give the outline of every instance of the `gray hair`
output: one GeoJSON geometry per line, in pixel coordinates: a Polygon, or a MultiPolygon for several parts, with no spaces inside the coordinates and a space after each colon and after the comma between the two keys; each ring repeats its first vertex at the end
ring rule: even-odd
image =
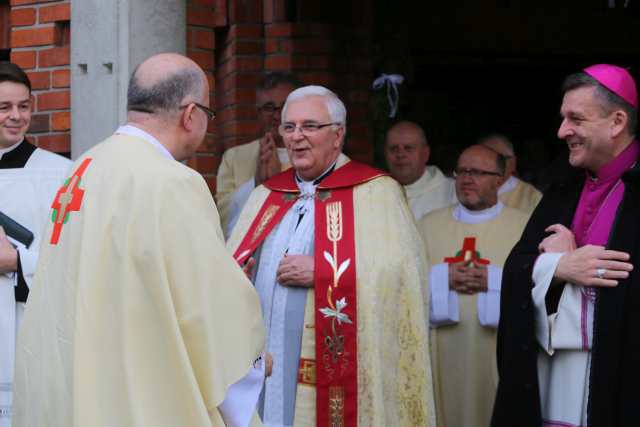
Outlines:
{"type": "Polygon", "coordinates": [[[297,89],[290,93],[282,109],[281,116],[281,121],[284,122],[289,103],[305,98],[315,96],[319,96],[324,98],[331,122],[341,127],[346,128],[346,116],[347,114],[345,105],[334,92],[322,86],[312,85],[308,85],[297,89]]]}
{"type": "Polygon", "coordinates": [[[599,83],[596,79],[584,72],[579,72],[570,75],[563,81],[562,90],[563,93],[582,87],[595,87],[594,95],[600,102],[601,109],[604,115],[608,115],[617,109],[622,110],[626,113],[628,118],[627,129],[630,135],[635,135],[638,122],[638,110],[631,105],[621,97],[599,83]]]}
{"type": "Polygon", "coordinates": [[[203,90],[204,84],[202,76],[198,70],[186,68],[169,75],[162,80],[150,86],[143,86],[137,76],[138,66],[134,71],[129,82],[127,97],[127,111],[136,111],[154,114],[160,114],[172,112],[179,109],[184,99],[189,95],[200,97],[203,90]]]}

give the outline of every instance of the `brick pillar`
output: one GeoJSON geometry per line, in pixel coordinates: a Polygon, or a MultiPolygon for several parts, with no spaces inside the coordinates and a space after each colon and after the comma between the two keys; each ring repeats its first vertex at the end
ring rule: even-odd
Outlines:
{"type": "Polygon", "coordinates": [[[70,73],[69,69],[70,49],[70,0],[55,1],[29,0],[11,0],[11,9],[10,20],[11,24],[10,43],[11,50],[10,59],[27,71],[32,82],[34,99],[34,111],[29,136],[35,144],[45,149],[60,153],[70,153],[70,73]]]}
{"type": "MultiPolygon", "coordinates": [[[[217,45],[215,27],[226,22],[222,17],[226,16],[226,2],[217,0],[188,0],[186,17],[187,21],[187,55],[201,66],[206,73],[210,88],[210,107],[215,110],[218,90],[214,73],[216,68],[214,51],[217,45]]],[[[220,160],[217,148],[218,132],[216,127],[221,112],[217,111],[216,119],[210,123],[205,140],[194,157],[188,160],[187,164],[202,174],[212,193],[215,193],[215,176],[220,160]]]]}
{"type": "Polygon", "coordinates": [[[262,0],[217,0],[216,27],[215,69],[216,91],[215,105],[218,115],[215,121],[216,133],[216,145],[211,147],[214,158],[213,168],[207,171],[213,175],[209,182],[214,183],[220,159],[225,149],[238,144],[248,142],[257,137],[261,130],[257,117],[255,92],[263,73],[264,33],[262,18],[262,0]],[[219,9],[223,3],[228,9],[224,13],[219,9]]]}

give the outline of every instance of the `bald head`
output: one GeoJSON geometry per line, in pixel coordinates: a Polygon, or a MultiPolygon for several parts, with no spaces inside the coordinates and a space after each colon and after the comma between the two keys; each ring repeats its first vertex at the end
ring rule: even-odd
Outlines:
{"type": "Polygon", "coordinates": [[[393,137],[397,137],[410,138],[418,140],[422,145],[427,145],[427,140],[423,130],[420,126],[413,122],[407,121],[400,121],[394,125],[388,130],[387,135],[387,142],[390,136],[393,137]]]}
{"type": "Polygon", "coordinates": [[[424,132],[421,127],[412,122],[406,121],[402,121],[391,127],[387,133],[385,143],[385,156],[390,173],[397,181],[404,185],[408,185],[413,183],[419,179],[423,174],[428,161],[430,152],[424,132]]]}
{"type": "Polygon", "coordinates": [[[503,135],[497,134],[492,134],[480,140],[480,144],[490,148],[503,156],[506,160],[506,169],[505,174],[506,178],[510,177],[516,170],[517,162],[513,145],[509,139],[503,135]]]}
{"type": "Polygon", "coordinates": [[[195,62],[185,56],[173,53],[164,53],[150,57],[139,65],[134,71],[129,83],[127,104],[127,110],[155,114],[165,114],[177,111],[181,106],[183,101],[189,97],[197,102],[201,101],[208,90],[205,74],[195,62]]]}
{"type": "Polygon", "coordinates": [[[169,152],[176,160],[184,160],[193,155],[204,139],[209,121],[209,87],[205,74],[197,64],[185,56],[172,53],[163,53],[148,58],[135,69],[130,80],[128,90],[128,122],[155,137],[169,152]]]}

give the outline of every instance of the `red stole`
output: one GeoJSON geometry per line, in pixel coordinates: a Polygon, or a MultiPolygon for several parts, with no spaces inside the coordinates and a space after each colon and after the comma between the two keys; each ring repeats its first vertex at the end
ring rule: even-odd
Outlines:
{"type": "MultiPolygon", "coordinates": [[[[357,320],[355,246],[353,194],[353,187],[387,174],[367,165],[351,161],[327,176],[316,188],[315,207],[314,266],[316,362],[316,426],[340,427],[357,425],[357,320]]],[[[234,254],[234,258],[242,266],[295,203],[300,191],[295,182],[294,171],[290,169],[269,179],[264,184],[271,192],[265,201],[234,254]]]]}

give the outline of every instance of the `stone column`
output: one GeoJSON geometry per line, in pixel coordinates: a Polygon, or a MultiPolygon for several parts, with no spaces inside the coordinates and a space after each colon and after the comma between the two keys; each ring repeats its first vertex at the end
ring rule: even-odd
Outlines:
{"type": "Polygon", "coordinates": [[[128,81],[132,71],[142,60],[156,53],[165,52],[185,53],[186,47],[186,0],[75,0],[72,5],[71,48],[71,108],[72,114],[71,151],[72,157],[76,158],[91,147],[112,134],[115,129],[126,121],[126,94],[128,81]]]}

